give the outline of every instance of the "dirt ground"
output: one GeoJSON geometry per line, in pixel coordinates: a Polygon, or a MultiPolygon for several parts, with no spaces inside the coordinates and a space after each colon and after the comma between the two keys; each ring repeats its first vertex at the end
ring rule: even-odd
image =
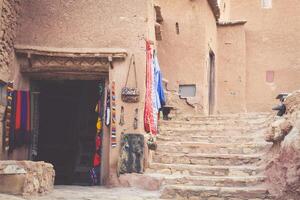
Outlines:
{"type": "Polygon", "coordinates": [[[27,198],[8,195],[0,194],[0,200],[152,200],[159,199],[159,191],[146,191],[133,188],[117,188],[91,187],[69,186],[56,186],[54,191],[50,194],[44,196],[27,198]]]}

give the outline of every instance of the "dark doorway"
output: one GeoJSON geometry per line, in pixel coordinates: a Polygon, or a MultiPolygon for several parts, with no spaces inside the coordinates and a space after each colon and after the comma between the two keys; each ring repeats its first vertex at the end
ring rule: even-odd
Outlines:
{"type": "Polygon", "coordinates": [[[209,95],[208,93],[209,101],[209,115],[210,115],[214,113],[215,99],[215,54],[211,51],[210,50],[209,59],[209,95]]]}
{"type": "Polygon", "coordinates": [[[37,160],[45,161],[53,164],[56,171],[55,184],[73,185],[90,185],[89,170],[93,167],[92,162],[95,149],[95,143],[97,114],[95,111],[95,107],[98,97],[98,81],[38,81],[37,83],[39,90],[39,132],[38,141],[37,160]]]}

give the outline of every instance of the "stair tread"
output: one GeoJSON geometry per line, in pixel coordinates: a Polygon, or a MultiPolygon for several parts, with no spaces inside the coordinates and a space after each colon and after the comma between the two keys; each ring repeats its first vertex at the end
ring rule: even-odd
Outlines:
{"type": "Polygon", "coordinates": [[[165,188],[167,187],[170,188],[181,188],[187,190],[185,189],[200,190],[207,190],[224,191],[232,192],[245,191],[267,191],[267,188],[263,186],[256,186],[238,187],[233,187],[215,186],[205,186],[187,185],[166,185],[165,188]]]}
{"type": "Polygon", "coordinates": [[[157,178],[175,179],[182,178],[191,179],[208,180],[212,180],[216,181],[221,180],[230,180],[243,181],[260,179],[264,179],[267,177],[263,175],[245,176],[208,176],[200,176],[182,175],[177,175],[179,174],[173,175],[169,175],[157,173],[148,173],[148,175],[157,178]]]}
{"type": "Polygon", "coordinates": [[[238,147],[239,145],[246,146],[250,145],[248,146],[254,145],[256,146],[269,145],[270,143],[262,141],[257,142],[253,142],[237,143],[236,142],[230,143],[218,143],[200,142],[185,141],[179,142],[159,142],[161,141],[157,142],[161,145],[165,145],[178,146],[178,145],[189,146],[206,145],[211,146],[232,146],[234,145],[238,147]]]}
{"type": "Polygon", "coordinates": [[[252,170],[264,168],[254,165],[230,165],[226,166],[222,165],[209,165],[185,164],[180,164],[182,163],[177,164],[173,164],[157,163],[151,163],[150,165],[150,169],[151,167],[156,165],[171,168],[187,168],[194,169],[192,168],[207,169],[250,169],[252,170]]]}
{"type": "Polygon", "coordinates": [[[225,154],[207,153],[175,153],[169,152],[171,153],[163,152],[156,152],[156,154],[165,155],[165,154],[175,156],[181,156],[198,157],[206,157],[223,158],[234,158],[232,157],[239,158],[258,158],[263,156],[265,154],[225,154]]]}

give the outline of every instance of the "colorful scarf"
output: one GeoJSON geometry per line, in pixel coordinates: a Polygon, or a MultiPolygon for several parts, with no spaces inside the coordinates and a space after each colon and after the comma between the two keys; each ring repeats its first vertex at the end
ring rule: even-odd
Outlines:
{"type": "Polygon", "coordinates": [[[153,68],[152,55],[152,51],[151,46],[149,41],[147,41],[146,44],[146,94],[145,98],[144,117],[144,125],[145,131],[154,135],[158,134],[157,133],[157,127],[155,126],[154,119],[154,114],[153,109],[154,105],[153,101],[154,97],[153,90],[154,89],[153,82],[153,68]]]}

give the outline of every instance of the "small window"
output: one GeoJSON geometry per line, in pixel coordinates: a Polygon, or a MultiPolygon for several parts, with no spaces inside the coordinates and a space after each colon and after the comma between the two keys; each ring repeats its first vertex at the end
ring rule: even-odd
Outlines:
{"type": "Polygon", "coordinates": [[[6,87],[7,89],[6,84],[0,83],[0,105],[5,106],[6,106],[6,98],[7,92],[6,87]]]}
{"type": "Polygon", "coordinates": [[[261,7],[265,9],[271,9],[272,7],[272,0],[261,0],[261,7]]]}
{"type": "Polygon", "coordinates": [[[177,21],[175,25],[176,29],[176,34],[179,35],[180,34],[179,23],[177,21]]]}
{"type": "Polygon", "coordinates": [[[194,84],[189,84],[185,85],[179,85],[179,94],[181,98],[194,97],[196,96],[196,85],[194,84]]]}

